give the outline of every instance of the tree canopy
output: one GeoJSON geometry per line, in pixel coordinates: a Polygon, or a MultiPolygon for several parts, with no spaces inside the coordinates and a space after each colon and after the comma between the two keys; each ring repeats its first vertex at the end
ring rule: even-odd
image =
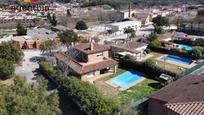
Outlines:
{"type": "Polygon", "coordinates": [[[16,30],[18,35],[20,36],[21,35],[26,35],[27,33],[27,29],[20,24],[22,23],[18,23],[16,27],[18,29],[16,30]]]}
{"type": "Polygon", "coordinates": [[[24,55],[22,51],[17,45],[18,44],[15,44],[11,42],[2,42],[0,45],[0,58],[4,59],[8,61],[10,61],[14,63],[18,63],[22,60],[23,56],[24,55]]]}
{"type": "Polygon", "coordinates": [[[79,23],[78,21],[75,28],[78,30],[84,30],[88,29],[88,28],[87,24],[83,21],[79,21],[79,23]]]}
{"type": "Polygon", "coordinates": [[[113,113],[118,106],[118,102],[117,99],[115,99],[108,97],[104,95],[93,85],[87,82],[82,81],[79,79],[78,78],[69,76],[70,77],[66,77],[61,73],[55,69],[47,62],[40,62],[40,69],[45,73],[52,76],[56,83],[59,84],[59,94],[63,95],[65,98],[70,99],[81,109],[81,111],[85,112],[89,115],[113,115],[113,113]]]}
{"type": "Polygon", "coordinates": [[[155,39],[150,43],[150,45],[149,46],[153,48],[161,48],[162,46],[161,42],[159,40],[155,39]]]}
{"type": "Polygon", "coordinates": [[[57,24],[57,20],[55,14],[52,15],[52,17],[50,13],[48,13],[47,16],[48,21],[50,22],[52,26],[56,26],[57,24]]]}
{"type": "Polygon", "coordinates": [[[124,29],[124,33],[129,34],[130,34],[130,38],[132,38],[136,36],[136,32],[133,28],[129,27],[124,29]]]}
{"type": "Polygon", "coordinates": [[[38,85],[30,85],[25,82],[25,80],[18,77],[15,77],[14,82],[11,86],[1,86],[0,89],[1,94],[0,95],[0,114],[3,115],[56,115],[61,113],[60,109],[59,108],[59,103],[57,94],[55,92],[49,93],[46,90],[47,81],[46,81],[43,79],[38,79],[38,85]]]}
{"type": "Polygon", "coordinates": [[[0,79],[4,80],[9,78],[12,77],[12,76],[14,72],[14,67],[13,63],[4,59],[1,59],[0,57],[0,79]]]}
{"type": "Polygon", "coordinates": [[[72,43],[74,43],[80,40],[77,34],[78,33],[76,33],[72,30],[67,30],[65,31],[58,34],[58,35],[62,43],[69,45],[72,43]]]}
{"type": "Polygon", "coordinates": [[[167,18],[166,17],[162,17],[161,15],[156,16],[158,17],[153,18],[152,22],[153,22],[155,26],[168,26],[169,24],[169,22],[167,18]]]}
{"type": "Polygon", "coordinates": [[[48,40],[41,44],[39,48],[40,48],[40,50],[44,53],[45,52],[49,52],[49,53],[57,47],[57,44],[55,40],[49,40],[51,39],[48,40]]]}

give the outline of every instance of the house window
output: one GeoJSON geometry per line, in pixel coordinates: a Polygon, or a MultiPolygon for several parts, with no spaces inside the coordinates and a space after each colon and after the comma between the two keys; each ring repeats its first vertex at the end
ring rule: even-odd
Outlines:
{"type": "Polygon", "coordinates": [[[97,57],[102,57],[103,55],[103,53],[97,53],[97,57]]]}

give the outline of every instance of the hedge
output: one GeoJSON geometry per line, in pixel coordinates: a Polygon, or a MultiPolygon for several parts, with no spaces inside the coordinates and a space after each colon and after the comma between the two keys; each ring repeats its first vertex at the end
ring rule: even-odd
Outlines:
{"type": "MultiPolygon", "coordinates": [[[[118,58],[119,64],[120,67],[125,68],[136,70],[146,75],[148,75],[146,76],[152,79],[158,78],[162,73],[170,75],[175,78],[176,78],[177,74],[164,69],[157,66],[153,64],[151,64],[147,62],[140,62],[134,61],[134,60],[129,58],[126,56],[123,58],[118,58]]],[[[118,57],[120,56],[115,56],[118,57]]]]}
{"type": "Polygon", "coordinates": [[[117,109],[118,105],[117,100],[112,98],[107,97],[100,92],[95,86],[87,82],[81,81],[82,80],[75,78],[77,77],[67,77],[63,76],[60,72],[55,69],[47,62],[41,62],[39,63],[41,71],[50,78],[56,82],[59,86],[59,93],[64,96],[68,99],[70,99],[83,111],[89,115],[112,115],[115,110],[117,109]]]}

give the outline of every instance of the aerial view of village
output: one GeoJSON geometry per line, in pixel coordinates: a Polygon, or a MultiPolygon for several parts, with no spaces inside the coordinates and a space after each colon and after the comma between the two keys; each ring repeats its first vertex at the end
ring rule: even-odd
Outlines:
{"type": "Polygon", "coordinates": [[[204,115],[204,0],[0,0],[0,115],[204,115]]]}

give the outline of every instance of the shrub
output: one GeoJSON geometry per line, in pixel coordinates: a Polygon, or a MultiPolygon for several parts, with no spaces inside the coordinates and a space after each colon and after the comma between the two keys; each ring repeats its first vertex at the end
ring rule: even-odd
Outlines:
{"type": "Polygon", "coordinates": [[[81,80],[74,77],[67,77],[63,76],[60,72],[56,70],[47,62],[40,62],[40,69],[45,73],[54,79],[59,85],[59,93],[64,96],[66,97],[64,98],[70,99],[83,111],[87,113],[89,115],[111,115],[115,111],[118,106],[117,100],[104,96],[95,86],[86,82],[81,81],[81,80]]]}
{"type": "Polygon", "coordinates": [[[161,48],[162,47],[162,43],[158,40],[156,39],[152,41],[149,46],[153,48],[161,48]]]}
{"type": "Polygon", "coordinates": [[[132,60],[127,60],[125,57],[123,58],[118,59],[119,63],[119,66],[123,68],[127,68],[139,71],[139,72],[143,73],[152,79],[156,79],[155,78],[160,76],[163,73],[170,75],[174,77],[178,76],[177,75],[177,74],[164,69],[159,67],[154,64],[155,62],[151,60],[149,60],[146,62],[139,62],[132,60]]]}
{"type": "Polygon", "coordinates": [[[145,51],[147,54],[151,53],[151,50],[148,48],[146,48],[145,51]]]}
{"type": "Polygon", "coordinates": [[[77,22],[75,29],[76,28],[78,30],[84,30],[88,29],[88,27],[84,21],[81,21],[77,22]]]}
{"type": "Polygon", "coordinates": [[[0,79],[4,80],[9,78],[12,77],[12,76],[14,72],[14,67],[13,63],[4,59],[1,59],[0,57],[0,79]]]}
{"type": "Polygon", "coordinates": [[[154,33],[161,34],[165,33],[165,29],[164,31],[163,27],[160,26],[156,26],[154,30],[154,33]]]}

